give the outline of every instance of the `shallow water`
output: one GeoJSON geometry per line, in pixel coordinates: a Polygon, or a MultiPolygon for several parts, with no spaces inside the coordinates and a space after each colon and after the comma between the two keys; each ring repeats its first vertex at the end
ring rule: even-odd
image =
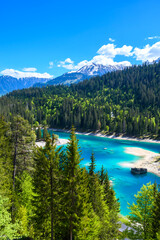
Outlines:
{"type": "MultiPolygon", "coordinates": [[[[138,147],[158,153],[160,152],[160,144],[156,143],[148,143],[124,140],[112,139],[100,137],[93,136],[89,136],[77,134],[77,138],[79,139],[79,144],[81,148],[82,152],[82,159],[81,164],[87,168],[90,161],[90,157],[93,150],[96,160],[96,170],[99,171],[103,165],[105,169],[107,169],[110,178],[113,182],[113,186],[115,191],[116,191],[116,195],[120,202],[121,208],[121,214],[126,215],[129,213],[129,209],[127,207],[127,202],[131,204],[134,199],[134,195],[139,191],[143,184],[150,182],[154,183],[155,181],[160,185],[160,177],[150,173],[143,175],[138,176],[132,175],[129,168],[124,168],[118,164],[125,161],[130,162],[136,161],[139,157],[128,154],[124,152],[126,147],[138,147]]],[[[55,132],[60,138],[69,139],[69,133],[55,132]]]]}

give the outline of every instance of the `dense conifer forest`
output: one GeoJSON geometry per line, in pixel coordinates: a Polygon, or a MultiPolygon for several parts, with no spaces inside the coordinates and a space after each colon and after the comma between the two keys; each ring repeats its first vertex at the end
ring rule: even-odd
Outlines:
{"type": "Polygon", "coordinates": [[[15,116],[10,123],[6,123],[1,117],[0,122],[0,233],[1,239],[10,239],[22,237],[30,239],[57,240],[75,239],[79,240],[88,239],[112,239],[118,236],[118,222],[119,204],[115,196],[114,191],[110,185],[108,176],[106,170],[102,169],[100,173],[95,173],[95,160],[94,155],[92,152],[89,171],[80,167],[81,158],[79,145],[75,133],[74,128],[72,128],[70,138],[66,150],[56,147],[53,134],[52,141],[48,133],[45,138],[46,144],[45,148],[35,147],[34,143],[36,139],[34,131],[31,130],[29,123],[20,116],[15,116]]]}
{"type": "Polygon", "coordinates": [[[58,85],[60,86],[52,86],[44,88],[33,88],[15,91],[0,98],[0,114],[4,115],[7,120],[10,120],[11,116],[15,114],[19,114],[26,119],[27,119],[32,126],[37,123],[54,128],[70,129],[73,123],[77,130],[86,131],[93,131],[100,130],[107,134],[113,134],[111,133],[122,134],[132,136],[160,138],[160,63],[149,64],[145,64],[142,66],[133,66],[122,71],[118,71],[106,74],[101,77],[95,77],[89,80],[84,81],[74,85],[68,86],[58,85]]]}
{"type": "Polygon", "coordinates": [[[119,230],[122,219],[119,215],[120,210],[120,206],[109,180],[107,170],[102,165],[101,172],[96,172],[96,160],[93,152],[91,153],[90,164],[88,170],[84,167],[80,167],[81,157],[81,151],[75,133],[75,129],[72,127],[68,144],[66,148],[56,147],[56,135],[50,136],[46,129],[42,136],[46,143],[44,148],[35,146],[36,132],[39,137],[40,132],[32,130],[28,121],[17,115],[12,118],[10,122],[6,122],[2,116],[0,119],[0,239],[43,240],[106,240],[123,239],[128,236],[131,239],[160,239],[160,192],[156,183],[152,184],[144,185],[135,197],[135,202],[129,206],[130,210],[129,220],[126,224],[131,227],[131,230],[127,230],[121,233],[119,230]]]}

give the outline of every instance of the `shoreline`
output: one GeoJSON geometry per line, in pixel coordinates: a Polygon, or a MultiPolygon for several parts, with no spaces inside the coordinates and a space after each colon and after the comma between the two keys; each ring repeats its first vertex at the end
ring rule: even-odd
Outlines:
{"type": "MultiPolygon", "coordinates": [[[[159,177],[160,177],[160,160],[159,161],[155,161],[159,158],[160,159],[160,154],[141,148],[137,147],[126,147],[125,149],[125,153],[133,155],[139,157],[139,159],[134,162],[126,162],[128,161],[121,162],[118,164],[122,167],[127,168],[147,168],[147,171],[156,175],[159,177]]],[[[88,135],[106,138],[111,139],[123,140],[130,141],[145,142],[152,143],[156,143],[160,144],[160,141],[158,141],[150,139],[144,139],[132,138],[120,136],[118,137],[114,135],[105,135],[100,133],[86,132],[87,133],[76,132],[76,134],[84,135],[88,135]]],[[[57,142],[56,141],[57,146],[64,145],[68,143],[68,139],[59,138],[57,142]]],[[[55,132],[63,132],[70,133],[70,131],[69,130],[55,129],[50,129],[52,128],[48,129],[51,130],[55,132]]],[[[39,141],[41,142],[36,142],[36,145],[42,147],[46,146],[44,141],[39,141]]]]}
{"type": "MultiPolygon", "coordinates": [[[[160,144],[160,140],[156,140],[148,138],[144,139],[137,138],[124,136],[117,136],[113,134],[114,135],[109,135],[103,134],[100,132],[76,132],[78,131],[74,132],[77,134],[84,135],[94,136],[98,137],[102,137],[112,139],[120,140],[133,141],[142,142],[155,143],[160,144]]],[[[49,128],[49,130],[52,130],[56,132],[61,132],[70,133],[70,130],[61,129],[57,129],[49,128]]]]}
{"type": "MultiPolygon", "coordinates": [[[[59,139],[56,141],[56,145],[59,146],[64,145],[68,143],[68,139],[61,139],[63,138],[59,139]]],[[[44,141],[36,141],[35,144],[37,147],[43,147],[41,148],[45,147],[45,143],[47,142],[44,141]]]]}
{"type": "Polygon", "coordinates": [[[137,161],[133,162],[120,162],[119,165],[125,168],[146,168],[148,173],[149,172],[152,173],[160,177],[160,154],[148,150],[142,149],[144,148],[132,147],[126,147],[125,149],[125,153],[133,155],[139,157],[139,158],[137,161]],[[158,160],[159,158],[159,162],[158,160]]]}

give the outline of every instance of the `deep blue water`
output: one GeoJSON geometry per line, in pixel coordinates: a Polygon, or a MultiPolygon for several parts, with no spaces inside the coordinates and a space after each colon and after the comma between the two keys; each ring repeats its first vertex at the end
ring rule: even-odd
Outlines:
{"type": "MultiPolygon", "coordinates": [[[[132,175],[129,168],[123,168],[118,164],[125,161],[130,162],[137,161],[138,157],[128,154],[124,152],[125,147],[138,147],[158,153],[160,152],[160,144],[154,143],[148,143],[124,140],[112,139],[105,138],[93,136],[88,136],[77,134],[77,138],[79,139],[79,144],[81,148],[82,152],[82,156],[83,160],[81,162],[82,165],[87,167],[90,162],[90,157],[93,150],[96,160],[96,170],[99,171],[103,165],[105,169],[107,169],[110,178],[113,182],[113,187],[116,193],[117,199],[118,197],[120,202],[121,208],[121,214],[126,215],[129,213],[129,209],[127,207],[127,202],[131,204],[134,199],[134,195],[139,191],[143,184],[150,182],[154,183],[155,181],[160,185],[160,177],[150,173],[143,175],[138,176],[132,175]]],[[[60,138],[67,139],[69,138],[69,133],[55,132],[60,138]]]]}

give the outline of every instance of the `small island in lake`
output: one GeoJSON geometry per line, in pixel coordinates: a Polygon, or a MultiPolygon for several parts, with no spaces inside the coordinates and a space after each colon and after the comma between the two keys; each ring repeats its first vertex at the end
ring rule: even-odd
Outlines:
{"type": "Polygon", "coordinates": [[[138,174],[136,175],[140,174],[144,174],[147,173],[147,169],[145,168],[131,168],[131,173],[134,174],[138,174]]]}

